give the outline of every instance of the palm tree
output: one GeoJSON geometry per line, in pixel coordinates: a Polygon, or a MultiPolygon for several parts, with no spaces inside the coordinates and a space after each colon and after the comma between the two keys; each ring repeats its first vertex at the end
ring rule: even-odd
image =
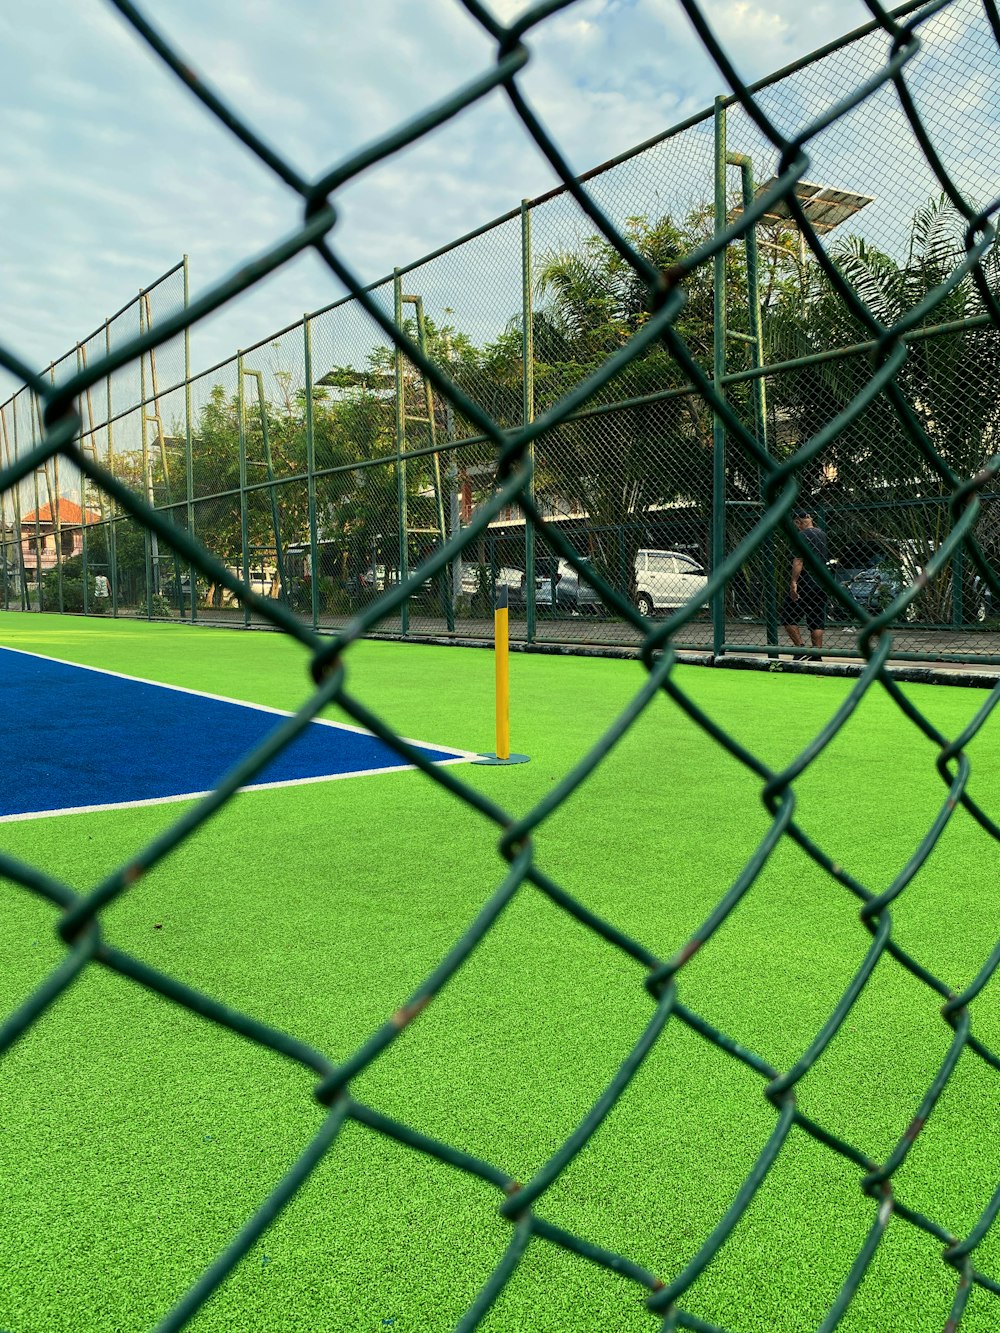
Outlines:
{"type": "MultiPolygon", "coordinates": [[[[886,561],[910,577],[926,564],[949,530],[948,500],[953,489],[915,441],[890,399],[883,393],[844,427],[803,481],[808,492],[821,492],[823,475],[836,478],[836,507],[827,515],[833,547],[879,547],[886,561]]],[[[972,476],[998,449],[1000,425],[996,388],[1000,374],[1000,337],[992,323],[972,324],[987,308],[973,277],[966,276],[927,313],[925,327],[958,324],[952,331],[912,339],[896,382],[937,456],[961,477],[972,476]]],[[[853,235],[831,249],[831,259],[881,325],[890,328],[943,285],[965,258],[964,220],[943,196],[925,203],[914,215],[903,261],[853,235]]],[[[863,354],[803,366],[772,378],[769,387],[771,402],[778,412],[778,451],[788,453],[847,408],[874,373],[871,358],[863,354]]],[[[769,361],[820,353],[866,341],[870,336],[817,265],[804,294],[786,287],[765,317],[769,361]]],[[[951,581],[944,578],[922,598],[921,615],[934,621],[951,619],[951,581]]],[[[1000,291],[1000,258],[994,246],[982,260],[984,278],[991,291],[1000,291]]],[[[979,537],[994,546],[987,509],[979,537]]]]}
{"type": "MultiPolygon", "coordinates": [[[[707,541],[712,490],[712,414],[695,393],[649,399],[671,389],[684,390],[687,378],[661,342],[636,357],[587,407],[626,402],[632,404],[589,416],[556,429],[537,445],[539,476],[552,497],[569,502],[589,515],[591,558],[599,570],[623,591],[628,591],[635,555],[654,512],[674,503],[691,505],[691,518],[707,541]]],[[[536,409],[542,412],[624,346],[649,318],[649,295],[637,271],[600,237],[590,237],[580,249],[548,254],[536,275],[535,354],[536,409]]],[[[666,215],[653,222],[641,217],[629,218],[625,229],[631,244],[655,266],[665,271],[705,240],[713,226],[711,209],[702,206],[681,223],[666,215]]],[[[710,368],[713,343],[713,277],[710,265],[702,265],[685,281],[686,304],[674,325],[697,361],[710,368]]],[[[736,453],[728,481],[732,499],[746,500],[757,496],[757,467],[744,465],[736,453]]],[[[728,257],[733,309],[745,308],[746,275],[742,249],[732,248],[728,257]]],[[[749,393],[741,388],[733,396],[735,406],[750,415],[749,393]]],[[[743,353],[737,343],[733,368],[743,353]]]]}

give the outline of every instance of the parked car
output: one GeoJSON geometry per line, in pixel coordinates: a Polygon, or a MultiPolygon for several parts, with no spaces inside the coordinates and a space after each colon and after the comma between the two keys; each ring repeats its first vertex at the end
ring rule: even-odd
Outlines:
{"type": "Polygon", "coordinates": [[[568,614],[597,614],[602,611],[603,607],[597,592],[586,580],[582,580],[574,567],[564,559],[559,559],[553,568],[551,560],[541,562],[542,573],[535,579],[535,605],[542,613],[568,614]],[[553,601],[553,580],[556,588],[553,601]]]}
{"type": "MultiPolygon", "coordinates": [[[[635,566],[634,601],[640,612],[647,617],[658,611],[672,611],[694,599],[700,601],[708,580],[704,568],[692,557],[681,552],[643,548],[636,554],[635,566]]],[[[555,611],[564,614],[599,614],[605,609],[596,590],[565,560],[559,560],[556,570],[555,595],[555,611]]],[[[536,581],[536,604],[540,609],[551,610],[553,606],[551,574],[545,572],[536,581]]]]}
{"type": "Polygon", "coordinates": [[[386,568],[384,564],[370,565],[358,575],[358,591],[370,595],[384,590],[386,586],[386,568]]]}
{"type": "Polygon", "coordinates": [[[189,574],[183,574],[179,580],[172,575],[161,578],[160,593],[169,600],[176,603],[182,597],[186,603],[190,604],[192,584],[189,574]]]}
{"type": "Polygon", "coordinates": [[[698,601],[708,581],[706,571],[699,562],[690,556],[678,551],[643,548],[638,551],[635,564],[635,604],[642,615],[649,617],[656,611],[672,611],[693,600],[698,601]]]}
{"type": "Polygon", "coordinates": [[[480,591],[480,579],[485,577],[488,587],[491,582],[496,586],[507,586],[509,590],[522,589],[525,581],[525,571],[512,567],[494,567],[488,564],[484,565],[463,561],[461,565],[461,579],[460,590],[463,594],[472,595],[480,591]],[[481,574],[481,570],[486,572],[481,574]]]}
{"type": "MultiPolygon", "coordinates": [[[[836,577],[848,593],[871,615],[878,615],[897,597],[904,587],[902,572],[885,565],[874,564],[861,567],[841,567],[836,570],[836,577]]],[[[916,608],[911,604],[904,613],[906,620],[913,621],[916,617],[916,608]]]]}
{"type": "MultiPolygon", "coordinates": [[[[862,567],[841,567],[836,570],[836,578],[861,606],[873,616],[882,612],[908,586],[901,570],[887,564],[874,564],[862,567]]],[[[992,615],[992,593],[978,574],[972,581],[971,600],[966,602],[964,619],[967,624],[982,623],[992,615]]],[[[902,618],[908,623],[913,623],[921,617],[919,600],[906,607],[902,618]]]]}

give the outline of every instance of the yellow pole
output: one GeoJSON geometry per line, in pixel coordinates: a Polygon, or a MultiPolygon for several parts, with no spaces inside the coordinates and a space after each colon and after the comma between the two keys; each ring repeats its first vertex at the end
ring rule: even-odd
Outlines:
{"type": "Polygon", "coordinates": [[[496,684],[496,759],[508,760],[510,755],[509,700],[510,696],[509,679],[508,588],[502,584],[497,590],[495,610],[495,662],[496,684]]]}
{"type": "Polygon", "coordinates": [[[510,697],[509,674],[509,603],[507,586],[502,585],[495,588],[494,632],[496,727],[496,754],[481,754],[473,763],[483,765],[513,765],[528,762],[528,755],[510,753],[509,702],[510,697]]]}

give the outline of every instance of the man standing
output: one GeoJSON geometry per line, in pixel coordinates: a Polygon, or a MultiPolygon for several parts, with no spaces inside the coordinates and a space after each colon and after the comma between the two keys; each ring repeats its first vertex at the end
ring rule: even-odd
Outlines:
{"type": "MultiPolygon", "coordinates": [[[[786,632],[793,645],[801,649],[805,647],[799,626],[804,622],[810,634],[813,653],[800,652],[792,655],[797,660],[820,661],[824,635],[826,608],[826,592],[800,555],[795,555],[792,561],[789,591],[783,602],[783,618],[786,632]]],[[[813,518],[808,509],[802,508],[793,512],[793,520],[804,542],[821,565],[826,566],[828,559],[827,533],[814,525],[813,518]]]]}

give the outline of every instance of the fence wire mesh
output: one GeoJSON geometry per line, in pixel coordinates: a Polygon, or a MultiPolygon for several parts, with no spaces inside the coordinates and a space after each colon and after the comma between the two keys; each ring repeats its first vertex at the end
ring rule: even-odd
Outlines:
{"type": "MultiPolygon", "coordinates": [[[[5,608],[98,613],[126,606],[149,612],[146,539],[138,529],[138,559],[125,536],[119,565],[115,539],[124,512],[68,458],[39,451],[44,403],[35,386],[27,384],[0,407],[0,455],[9,467],[37,450],[35,465],[3,493],[0,515],[0,560],[5,608]],[[98,578],[108,581],[108,609],[95,593],[98,578]]],[[[157,343],[116,369],[91,374],[114,349],[158,328],[164,320],[183,311],[186,301],[186,263],[182,260],[50,367],[45,377],[51,386],[78,379],[79,450],[159,507],[172,503],[171,468],[174,490],[184,491],[184,434],[170,436],[166,423],[164,389],[181,381],[188,370],[182,331],[157,343]]],[[[185,416],[172,405],[174,431],[185,416]]]]}
{"type": "MultiPolygon", "coordinates": [[[[365,304],[352,296],[192,380],[178,335],[115,369],[80,402],[82,443],[107,461],[117,427],[116,473],[134,486],[143,468],[152,504],[190,531],[197,497],[200,539],[242,580],[317,627],[341,627],[442,542],[457,536],[493,486],[493,446],[478,420],[427,378],[372,314],[376,307],[495,424],[507,431],[547,413],[640,329],[647,316],[645,284],[574,192],[562,187],[373,286],[365,304]]],[[[586,193],[628,251],[662,272],[684,261],[685,305],[676,325],[690,354],[741,423],[779,464],[859,397],[878,346],[869,320],[843,300],[838,281],[848,282],[881,325],[907,323],[909,355],[894,378],[945,464],[965,476],[993,452],[996,339],[990,307],[998,260],[988,247],[974,269],[964,264],[969,209],[992,197],[998,157],[991,122],[992,17],[973,0],[958,0],[925,20],[899,85],[884,81],[885,31],[878,23],[755,88],[753,107],[734,97],[588,175],[586,193]],[[761,207],[747,232],[737,226],[744,200],[767,188],[781,166],[781,149],[760,114],[786,135],[820,117],[797,198],[814,225],[811,239],[781,200],[761,207]],[[723,208],[732,229],[721,263],[687,265],[721,230],[723,208]]],[[[789,551],[780,534],[753,546],[712,601],[706,577],[741,545],[760,519],[766,470],[728,437],[683,363],[656,339],[638,350],[534,445],[533,497],[549,526],[640,611],[660,618],[703,589],[701,609],[675,643],[714,651],[776,652],[789,551]]],[[[829,541],[830,567],[842,589],[827,604],[826,656],[857,657],[858,616],[881,612],[926,571],[948,525],[949,486],[913,442],[887,395],[878,394],[845,421],[798,475],[829,541]]],[[[501,508],[456,562],[368,631],[421,637],[486,636],[496,580],[509,586],[515,639],[639,647],[641,635],[619,607],[539,540],[516,503],[501,508]]],[[[225,588],[128,539],[112,559],[109,530],[97,533],[92,570],[71,569],[67,603],[59,548],[47,595],[36,577],[47,534],[21,532],[11,499],[3,512],[4,604],[102,612],[93,580],[108,576],[112,613],[255,624],[258,616],[225,588]]],[[[989,583],[961,550],[896,616],[896,658],[1000,662],[1000,620],[989,583]]],[[[180,306],[180,270],[167,275],[75,352],[77,370],[180,306]]],[[[37,405],[25,390],[0,412],[6,452],[18,459],[37,439],[37,405]]],[[[986,556],[997,552],[996,492],[983,491],[976,535],[986,556]]],[[[22,512],[37,513],[56,481],[41,475],[39,505],[24,482],[22,512]]],[[[99,489],[85,518],[106,519],[99,489]]],[[[62,379],[74,367],[73,353],[49,372],[62,379]]],[[[73,473],[59,479],[68,514],[73,473]]]]}
{"type": "Polygon", "coordinates": [[[970,794],[967,749],[1000,700],[998,684],[961,735],[945,737],[885,670],[890,654],[995,655],[997,512],[997,140],[988,107],[1000,33],[995,0],[937,0],[891,12],[872,0],[867,30],[755,91],[741,81],[696,0],[679,0],[732,90],[716,109],[584,181],[575,181],[518,88],[531,31],[567,5],[536,4],[506,26],[475,0],[463,6],[496,42],[497,59],[421,123],[411,123],[317,181],[305,181],[187,69],[130,0],[114,6],[207,107],[303,200],[305,222],[293,237],[189,306],[165,287],[156,314],[140,299],[138,328],[121,316],[48,374],[37,374],[4,349],[0,362],[27,386],[2,409],[5,588],[46,583],[37,517],[71,479],[86,517],[89,569],[58,565],[55,605],[89,610],[94,571],[108,571],[115,612],[233,618],[279,628],[303,646],[317,688],[305,706],[168,830],[86,896],[2,852],[2,875],[61,908],[65,960],[0,1027],[0,1048],[13,1044],[95,963],[311,1070],[326,1117],[312,1141],[264,1203],[157,1327],[184,1328],[354,1121],[497,1188],[509,1248],[458,1324],[467,1331],[481,1323],[532,1245],[551,1244],[633,1281],[660,1329],[720,1330],[685,1307],[686,1296],[729,1239],[796,1129],[849,1166],[872,1205],[869,1232],[820,1327],[833,1330],[852,1302],[892,1218],[925,1232],[955,1276],[948,1328],[958,1328],[973,1289],[1000,1296],[975,1256],[1000,1211],[1000,1187],[964,1236],[894,1194],[893,1182],[964,1055],[1000,1072],[1000,1056],[971,1031],[971,1006],[1000,964],[1000,945],[958,994],[893,937],[891,909],[961,806],[996,840],[1000,829],[970,794]],[[195,831],[329,704],[336,704],[447,792],[495,824],[508,872],[471,927],[386,1024],[341,1063],[114,948],[103,936],[100,912],[195,831]],[[525,1182],[356,1098],[350,1084],[420,1016],[523,887],[531,886],[645,972],[649,1023],[600,1098],[538,1172],[525,1182]],[[600,742],[527,816],[517,819],[402,739],[345,684],[351,643],[369,632],[455,629],[488,618],[495,584],[506,583],[528,636],[617,637],[639,645],[648,680],[600,742]],[[660,958],[549,879],[534,859],[532,834],[578,789],[661,690],[758,781],[772,821],[761,845],[677,955],[660,958]],[[671,1019],[758,1078],[774,1114],[772,1135],[715,1229],[670,1273],[659,1274],[545,1218],[546,1191],[595,1135],[671,1019]],[[683,1002],[683,968],[722,926],[785,839],[857,899],[871,945],[849,986],[794,1066],[778,1070],[683,1002]],[[552,196],[373,288],[363,288],[337,250],[332,203],[338,185],[499,87],[564,183],[552,196]],[[697,705],[675,673],[678,644],[774,647],[779,595],[795,557],[841,613],[831,646],[863,656],[865,669],[828,724],[789,767],[775,772],[697,705]],[[937,749],[944,802],[907,867],[881,892],[853,878],[796,822],[794,784],[878,684],[937,749]],[[800,1109],[795,1087],[820,1061],[884,958],[907,970],[939,1003],[949,1047],[909,1126],[880,1162],[800,1109]],[[217,369],[186,381],[176,341],[187,327],[309,246],[352,296],[217,369]],[[805,506],[821,519],[840,570],[825,564],[792,519],[805,506]]]}

